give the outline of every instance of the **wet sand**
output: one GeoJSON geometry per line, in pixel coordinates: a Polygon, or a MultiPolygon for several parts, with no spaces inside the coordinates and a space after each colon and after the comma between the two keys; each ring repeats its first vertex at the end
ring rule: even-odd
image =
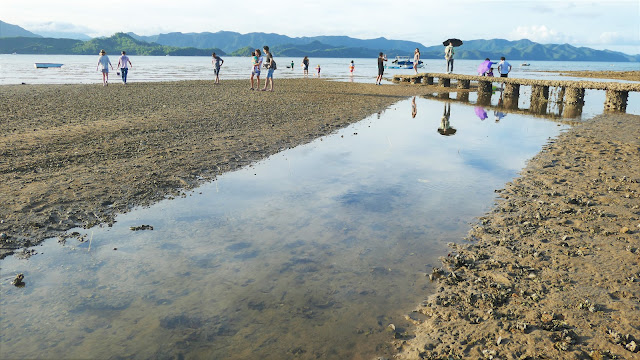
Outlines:
{"type": "Polygon", "coordinates": [[[559,75],[566,76],[576,77],[593,78],[612,79],[632,81],[640,81],[640,71],[562,71],[559,75]]]}
{"type": "Polygon", "coordinates": [[[442,262],[443,266],[426,275],[439,286],[439,291],[427,299],[410,315],[417,327],[414,339],[396,341],[400,359],[481,359],[639,359],[640,353],[640,116],[619,114],[601,115],[570,130],[551,142],[531,161],[518,178],[499,191],[500,199],[492,212],[481,218],[468,234],[467,241],[451,245],[452,251],[442,262]]]}
{"type": "Polygon", "coordinates": [[[209,81],[190,81],[159,83],[132,83],[126,86],[116,82],[104,88],[101,84],[87,85],[16,85],[0,86],[0,140],[1,147],[0,188],[0,259],[21,248],[35,245],[49,237],[62,236],[71,228],[113,223],[115,216],[137,206],[149,205],[167,197],[176,196],[224,172],[248,165],[284,149],[305,143],[365,118],[408,96],[428,92],[423,87],[336,82],[313,79],[276,80],[274,92],[250,91],[248,81],[225,81],[217,87],[209,81]]]}
{"type": "MultiPolygon", "coordinates": [[[[598,117],[563,134],[530,162],[521,177],[506,186],[494,211],[479,220],[469,234],[468,242],[452,245],[452,254],[443,260],[443,266],[428,274],[440,289],[407,317],[416,324],[415,335],[401,334],[395,344],[399,358],[509,358],[638,358],[640,323],[640,215],[639,116],[612,114],[598,117]]],[[[219,87],[204,81],[119,85],[21,85],[0,87],[0,115],[2,147],[0,207],[1,257],[52,236],[62,236],[73,227],[113,223],[116,214],[172,196],[177,196],[220,173],[248,165],[288,147],[299,145],[360,120],[408,96],[434,92],[427,86],[340,83],[312,79],[276,80],[276,93],[249,91],[247,81],[224,81],[219,87]]]]}

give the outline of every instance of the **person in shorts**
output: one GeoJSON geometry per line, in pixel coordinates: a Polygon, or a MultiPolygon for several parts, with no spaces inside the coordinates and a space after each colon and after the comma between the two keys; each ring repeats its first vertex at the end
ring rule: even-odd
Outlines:
{"type": "Polygon", "coordinates": [[[212,52],[212,64],[214,68],[215,79],[214,84],[218,84],[220,83],[219,76],[220,68],[224,62],[225,61],[221,58],[214,52],[213,54],[212,52]]]}
{"type": "Polygon", "coordinates": [[[309,65],[310,61],[307,56],[305,56],[302,63],[303,67],[303,73],[305,76],[309,74],[308,73],[309,65]]]}
{"type": "Polygon", "coordinates": [[[250,77],[251,83],[251,88],[249,89],[253,90],[260,87],[260,69],[262,65],[263,61],[263,57],[261,56],[261,52],[258,48],[254,51],[254,55],[252,58],[252,66],[251,79],[250,77]],[[255,89],[254,86],[254,75],[257,79],[257,86],[255,89]]]}
{"type": "Polygon", "coordinates": [[[267,86],[270,85],[269,91],[273,91],[274,84],[273,83],[273,73],[275,69],[276,71],[276,63],[273,59],[273,57],[271,53],[270,52],[269,47],[265,45],[263,49],[266,55],[265,68],[267,68],[267,74],[264,87],[261,91],[265,91],[267,90],[267,86]]]}
{"type": "Polygon", "coordinates": [[[113,67],[104,49],[103,49],[99,52],[100,56],[98,60],[96,71],[99,67],[100,68],[103,76],[103,86],[107,86],[108,84],[108,79],[109,67],[108,69],[109,65],[113,71],[113,67]]]}
{"type": "Polygon", "coordinates": [[[511,71],[512,67],[506,60],[504,56],[499,59],[501,60],[498,65],[498,72],[500,73],[500,77],[504,77],[504,78],[508,77],[509,72],[511,71]]]}
{"type": "Polygon", "coordinates": [[[379,53],[378,62],[378,75],[376,81],[376,85],[381,85],[382,75],[383,77],[384,71],[384,62],[388,60],[387,59],[385,55],[381,52],[379,53]]]}

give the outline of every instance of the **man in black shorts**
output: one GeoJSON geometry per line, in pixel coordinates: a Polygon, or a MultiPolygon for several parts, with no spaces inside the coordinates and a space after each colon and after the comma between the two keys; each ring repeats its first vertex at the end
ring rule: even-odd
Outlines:
{"type": "Polygon", "coordinates": [[[385,55],[381,52],[379,53],[378,62],[378,74],[376,82],[376,85],[381,85],[381,82],[384,71],[384,61],[387,61],[387,59],[385,55]]]}
{"type": "Polygon", "coordinates": [[[501,60],[498,65],[498,72],[500,73],[500,77],[508,77],[508,74],[511,70],[512,66],[506,61],[505,57],[500,57],[501,60]]]}

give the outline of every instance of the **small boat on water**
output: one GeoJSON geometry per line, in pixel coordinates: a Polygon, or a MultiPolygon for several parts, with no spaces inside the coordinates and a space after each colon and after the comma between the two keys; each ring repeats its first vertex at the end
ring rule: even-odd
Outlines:
{"type": "MultiPolygon", "coordinates": [[[[392,69],[412,69],[414,64],[413,62],[413,58],[408,56],[396,56],[395,61],[394,59],[391,63],[394,65],[388,65],[387,68],[392,69]]],[[[423,63],[420,59],[418,63],[418,68],[419,68],[423,67],[423,63]]]]}
{"type": "Polygon", "coordinates": [[[35,63],[35,68],[60,68],[64,64],[56,63],[35,63]]]}
{"type": "Polygon", "coordinates": [[[523,63],[519,66],[530,66],[530,64],[528,63],[523,63]]]}

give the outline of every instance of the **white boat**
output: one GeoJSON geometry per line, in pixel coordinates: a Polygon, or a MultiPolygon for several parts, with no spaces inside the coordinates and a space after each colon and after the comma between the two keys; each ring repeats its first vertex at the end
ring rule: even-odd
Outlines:
{"type": "MultiPolygon", "coordinates": [[[[396,56],[395,60],[391,61],[392,65],[388,65],[387,68],[394,69],[412,69],[414,64],[413,62],[413,58],[408,56],[396,56]]],[[[418,63],[418,68],[420,68],[424,66],[422,61],[420,59],[418,63]]]]}
{"type": "Polygon", "coordinates": [[[35,63],[35,68],[60,68],[64,64],[56,63],[35,63]]]}
{"type": "Polygon", "coordinates": [[[530,66],[530,64],[528,63],[523,63],[519,66],[530,66]]]}

